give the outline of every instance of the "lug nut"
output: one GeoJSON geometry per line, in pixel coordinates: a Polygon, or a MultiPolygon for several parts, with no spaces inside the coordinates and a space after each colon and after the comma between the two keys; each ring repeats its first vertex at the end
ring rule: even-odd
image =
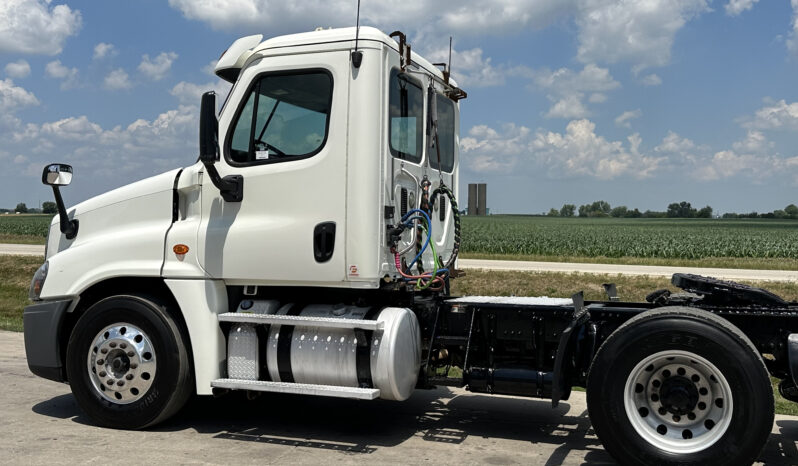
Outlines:
{"type": "Polygon", "coordinates": [[[108,345],[112,348],[115,348],[117,346],[115,342],[112,342],[108,345]]]}
{"type": "Polygon", "coordinates": [[[135,353],[132,351],[128,351],[127,354],[128,357],[133,357],[135,353]]]}
{"type": "Polygon", "coordinates": [[[119,345],[121,349],[125,349],[127,346],[127,344],[126,343],[122,343],[119,345]]]}
{"type": "Polygon", "coordinates": [[[134,378],[133,374],[127,374],[126,377],[127,380],[132,380],[134,378]]]}
{"type": "Polygon", "coordinates": [[[124,386],[124,381],[120,380],[117,383],[117,385],[121,387],[124,386]]]}
{"type": "Polygon", "coordinates": [[[104,371],[100,371],[98,375],[101,377],[105,377],[106,376],[106,372],[104,371]]]}
{"type": "Polygon", "coordinates": [[[99,359],[95,362],[99,365],[103,365],[105,361],[103,360],[105,359],[99,359]]]}
{"type": "Polygon", "coordinates": [[[108,349],[106,348],[102,348],[101,351],[102,354],[106,354],[108,353],[108,349]]]}
{"type": "Polygon", "coordinates": [[[112,386],[114,383],[113,379],[108,379],[110,380],[106,380],[108,381],[106,382],[108,386],[112,386]]]}
{"type": "Polygon", "coordinates": [[[130,365],[130,369],[135,369],[139,366],[135,363],[131,363],[130,365]]]}

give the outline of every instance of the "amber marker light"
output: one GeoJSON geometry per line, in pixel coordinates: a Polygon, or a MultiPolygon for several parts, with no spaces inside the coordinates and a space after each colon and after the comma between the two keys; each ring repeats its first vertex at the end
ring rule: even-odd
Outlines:
{"type": "Polygon", "coordinates": [[[189,252],[189,248],[187,245],[183,244],[178,244],[173,247],[173,252],[178,255],[184,255],[189,252]]]}

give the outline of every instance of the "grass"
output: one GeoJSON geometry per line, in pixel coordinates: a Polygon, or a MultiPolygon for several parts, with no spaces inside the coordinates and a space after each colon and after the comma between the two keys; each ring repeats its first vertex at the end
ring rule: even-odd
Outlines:
{"type": "MultiPolygon", "coordinates": [[[[523,272],[468,270],[464,276],[452,281],[452,293],[456,295],[538,296],[569,297],[576,292],[584,291],[586,300],[601,300],[606,299],[602,283],[616,283],[619,296],[623,301],[644,301],[646,295],[655,290],[664,288],[674,291],[679,290],[671,285],[669,277],[635,276],[602,274],[539,272],[523,272]]],[[[764,287],[790,301],[798,301],[798,284],[787,282],[743,282],[745,283],[764,287]]]]}
{"type": "Polygon", "coordinates": [[[29,303],[28,294],[31,280],[35,271],[42,264],[43,259],[39,257],[0,255],[0,330],[22,331],[22,310],[29,303]]]}
{"type": "Polygon", "coordinates": [[[12,234],[0,234],[0,243],[13,244],[23,244],[44,245],[46,242],[46,238],[41,236],[24,235],[12,234]]]}

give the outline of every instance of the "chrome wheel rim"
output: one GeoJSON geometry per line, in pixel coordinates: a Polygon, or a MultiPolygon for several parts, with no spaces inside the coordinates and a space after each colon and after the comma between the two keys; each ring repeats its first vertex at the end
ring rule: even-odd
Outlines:
{"type": "Polygon", "coordinates": [[[691,352],[676,350],[669,350],[650,355],[635,366],[627,379],[624,391],[624,406],[630,422],[639,435],[651,445],[671,453],[686,454],[704,450],[719,440],[729,427],[734,409],[730,386],[721,372],[708,360],[691,352]]]}
{"type": "Polygon", "coordinates": [[[128,404],[140,400],[151,387],[156,374],[156,354],[150,339],[141,329],[128,323],[116,323],[105,328],[96,335],[88,351],[87,364],[88,375],[96,392],[103,398],[115,404],[128,404]]]}

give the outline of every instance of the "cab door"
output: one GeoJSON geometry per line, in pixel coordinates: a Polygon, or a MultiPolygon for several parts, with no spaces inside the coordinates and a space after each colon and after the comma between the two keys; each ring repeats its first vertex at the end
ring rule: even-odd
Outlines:
{"type": "Polygon", "coordinates": [[[199,261],[211,277],[227,280],[229,284],[279,284],[330,285],[344,280],[345,240],[346,136],[349,68],[348,54],[344,51],[264,57],[243,70],[220,117],[219,126],[220,161],[216,166],[221,176],[236,174],[244,177],[243,200],[239,202],[225,202],[206,174],[202,187],[202,219],[198,233],[199,261]]]}

